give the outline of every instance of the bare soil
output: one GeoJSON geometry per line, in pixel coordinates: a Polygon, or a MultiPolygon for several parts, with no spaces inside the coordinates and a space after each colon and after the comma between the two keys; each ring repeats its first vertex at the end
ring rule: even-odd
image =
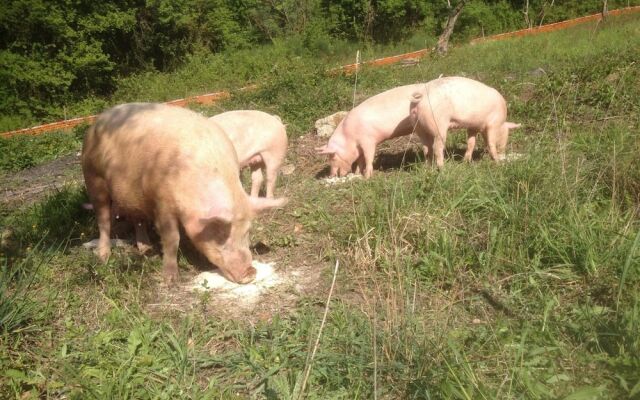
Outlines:
{"type": "Polygon", "coordinates": [[[74,152],[50,162],[24,170],[3,175],[0,175],[0,207],[8,209],[15,208],[35,202],[41,199],[49,193],[66,185],[71,184],[78,184],[82,182],[82,175],[80,167],[80,159],[78,154],[74,152]]]}

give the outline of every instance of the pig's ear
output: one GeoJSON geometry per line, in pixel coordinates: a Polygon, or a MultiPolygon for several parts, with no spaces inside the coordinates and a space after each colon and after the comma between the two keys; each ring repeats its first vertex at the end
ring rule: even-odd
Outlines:
{"type": "Polygon", "coordinates": [[[273,208],[280,208],[284,206],[288,203],[288,198],[269,198],[249,196],[249,199],[252,210],[254,213],[258,214],[273,208]]]}
{"type": "Polygon", "coordinates": [[[219,179],[213,179],[206,184],[201,190],[196,198],[196,202],[192,206],[201,220],[206,221],[218,220],[224,223],[231,223],[234,218],[234,204],[233,197],[229,191],[228,187],[219,179]]]}
{"type": "Polygon", "coordinates": [[[319,155],[324,154],[335,154],[337,150],[335,148],[331,147],[328,144],[323,146],[315,148],[315,149],[319,155]]]}
{"type": "Polygon", "coordinates": [[[206,212],[200,219],[203,221],[210,221],[217,220],[223,223],[228,224],[232,223],[234,215],[233,213],[233,209],[230,204],[227,204],[221,201],[220,204],[216,204],[209,208],[206,212]]]}

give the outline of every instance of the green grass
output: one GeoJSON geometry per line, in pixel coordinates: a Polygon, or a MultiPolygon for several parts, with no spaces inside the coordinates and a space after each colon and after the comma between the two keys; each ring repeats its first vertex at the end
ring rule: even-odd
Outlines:
{"type": "MultiPolygon", "coordinates": [[[[449,158],[441,172],[418,163],[407,168],[375,172],[373,178],[328,189],[307,174],[283,176],[279,186],[292,200],[285,210],[256,223],[252,239],[266,241],[288,256],[301,251],[326,260],[323,286],[330,278],[330,268],[337,258],[341,266],[337,286],[304,396],[311,399],[358,399],[381,398],[442,399],[640,399],[640,159],[640,65],[640,20],[626,16],[593,30],[593,25],[530,38],[455,48],[447,58],[429,57],[413,68],[364,69],[359,76],[359,99],[396,85],[429,80],[441,74],[474,76],[500,89],[509,102],[509,119],[525,125],[510,137],[511,148],[525,156],[498,166],[485,158],[469,165],[449,158]],[[302,225],[302,233],[283,232],[283,226],[302,225]],[[540,66],[547,72],[538,76],[531,72],[540,66]]],[[[234,398],[289,399],[298,396],[308,355],[318,331],[327,295],[323,292],[302,297],[267,321],[226,319],[201,296],[192,307],[180,304],[157,311],[152,304],[171,300],[159,297],[160,259],[117,249],[106,266],[77,244],[96,235],[95,220],[79,206],[87,199],[81,187],[69,187],[35,205],[9,213],[0,223],[10,234],[3,237],[0,260],[4,275],[0,287],[0,317],[12,321],[0,330],[0,398],[234,398]]],[[[208,115],[231,108],[260,108],[282,115],[293,138],[307,133],[316,118],[350,107],[354,77],[330,77],[322,65],[293,60],[275,67],[255,92],[244,92],[217,106],[197,108],[208,115]]],[[[451,134],[448,148],[452,151],[462,145],[463,134],[451,134]]],[[[192,268],[181,258],[182,269],[192,268]]]]}

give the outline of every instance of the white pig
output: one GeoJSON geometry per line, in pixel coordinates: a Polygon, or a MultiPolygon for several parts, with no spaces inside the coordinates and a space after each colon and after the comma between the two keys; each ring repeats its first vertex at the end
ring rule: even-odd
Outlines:
{"type": "Polygon", "coordinates": [[[370,177],[373,171],[373,161],[377,144],[392,138],[409,134],[413,131],[414,125],[410,118],[409,111],[412,94],[423,88],[425,84],[413,84],[394,88],[369,98],[351,110],[339,124],[326,145],[315,149],[321,154],[329,154],[330,176],[343,176],[352,171],[353,164],[357,161],[357,167],[366,179],[370,177]]]}
{"type": "Polygon", "coordinates": [[[219,114],[208,119],[219,125],[228,136],[235,148],[241,168],[250,167],[252,172],[251,196],[258,196],[263,180],[262,168],[265,170],[266,180],[266,198],[272,198],[279,170],[285,158],[288,143],[286,129],[279,117],[261,111],[249,110],[238,110],[219,114]]]}
{"type": "Polygon", "coordinates": [[[507,115],[507,105],[502,95],[496,90],[480,82],[465,77],[446,77],[433,80],[427,83],[413,94],[410,107],[411,121],[416,127],[416,132],[422,141],[424,154],[431,160],[435,157],[436,165],[440,168],[444,163],[444,151],[448,129],[465,128],[468,133],[467,149],[464,158],[470,162],[474,150],[477,133],[482,132],[489,153],[493,160],[497,161],[503,159],[510,129],[519,128],[519,124],[506,121],[507,115]]]}
{"type": "Polygon", "coordinates": [[[133,220],[154,222],[162,242],[164,278],[169,284],[178,279],[177,253],[180,236],[180,225],[197,248],[231,280],[240,283],[248,283],[255,278],[256,271],[251,265],[252,257],[249,250],[248,233],[253,218],[260,211],[285,205],[287,199],[267,199],[248,196],[241,187],[237,157],[233,146],[221,129],[208,122],[206,118],[189,110],[161,104],[133,103],[118,106],[104,112],[99,116],[84,138],[81,163],[89,197],[96,213],[100,235],[97,253],[104,262],[110,255],[111,204],[115,204],[120,212],[133,220]]]}

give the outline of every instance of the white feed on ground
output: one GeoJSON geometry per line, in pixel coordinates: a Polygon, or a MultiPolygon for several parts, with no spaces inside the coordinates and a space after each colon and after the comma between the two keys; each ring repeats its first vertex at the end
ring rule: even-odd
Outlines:
{"type": "Polygon", "coordinates": [[[282,280],[276,272],[272,263],[261,263],[255,260],[251,263],[257,272],[255,280],[248,284],[239,284],[229,281],[217,271],[200,273],[193,279],[189,289],[193,291],[213,291],[217,296],[227,298],[233,298],[243,302],[252,302],[258,299],[259,296],[268,289],[279,284],[282,280]]]}
{"type": "Polygon", "coordinates": [[[522,153],[521,153],[512,152],[505,155],[501,155],[503,156],[499,159],[502,161],[507,161],[505,162],[514,161],[520,159],[525,155],[522,153]]]}
{"type": "MultiPolygon", "coordinates": [[[[132,245],[132,242],[120,239],[112,239],[110,240],[112,248],[113,247],[127,247],[132,245]]],[[[87,249],[94,249],[98,247],[99,239],[94,239],[90,241],[83,243],[83,247],[87,249]]]]}
{"type": "Polygon", "coordinates": [[[356,179],[361,179],[362,175],[350,173],[343,177],[333,177],[322,179],[321,182],[325,185],[329,186],[331,185],[340,184],[356,179]]]}

